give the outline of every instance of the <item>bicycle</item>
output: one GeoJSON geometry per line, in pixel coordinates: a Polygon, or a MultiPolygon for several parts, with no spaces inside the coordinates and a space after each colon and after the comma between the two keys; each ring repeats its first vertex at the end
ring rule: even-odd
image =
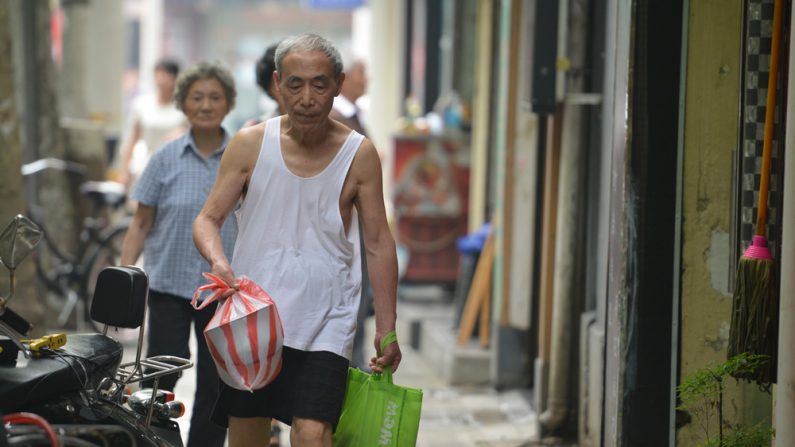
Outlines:
{"type": "MultiPolygon", "coordinates": [[[[89,212],[82,222],[78,247],[75,254],[64,252],[51,237],[44,224],[42,207],[35,203],[29,204],[29,216],[42,230],[44,244],[40,244],[34,256],[37,275],[40,281],[55,298],[56,304],[49,307],[62,306],[55,322],[60,327],[65,327],[74,312],[78,331],[84,331],[86,323],[95,331],[102,331],[102,326],[90,318],[90,308],[97,277],[104,267],[119,265],[122,243],[132,218],[126,215],[114,223],[106,215],[123,207],[127,198],[123,185],[115,182],[101,181],[87,181],[80,184],[79,191],[90,203],[89,212]]],[[[50,158],[46,158],[23,165],[21,169],[23,177],[28,178],[49,170],[64,172],[81,177],[86,175],[86,167],[79,163],[50,158]]],[[[48,303],[52,298],[48,296],[48,303]]]]}

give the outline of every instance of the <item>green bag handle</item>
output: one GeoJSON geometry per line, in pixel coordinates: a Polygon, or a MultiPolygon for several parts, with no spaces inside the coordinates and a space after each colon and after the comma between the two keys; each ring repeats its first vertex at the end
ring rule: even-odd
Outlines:
{"type": "Polygon", "coordinates": [[[397,342],[396,330],[393,330],[385,334],[380,343],[380,349],[379,356],[382,354],[386,347],[393,343],[397,342]]]}
{"type": "MultiPolygon", "coordinates": [[[[376,353],[379,357],[381,356],[386,347],[393,343],[397,342],[396,330],[393,330],[385,334],[380,343],[380,350],[376,353]]],[[[380,380],[380,377],[383,376],[388,384],[392,384],[392,371],[390,366],[383,366],[383,373],[380,374],[376,373],[371,376],[375,380],[380,380]]]]}

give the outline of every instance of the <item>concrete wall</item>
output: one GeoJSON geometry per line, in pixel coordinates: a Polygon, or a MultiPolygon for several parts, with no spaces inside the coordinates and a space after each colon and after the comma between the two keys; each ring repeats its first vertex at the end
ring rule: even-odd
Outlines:
{"type": "Polygon", "coordinates": [[[65,23],[63,42],[63,61],[59,72],[61,115],[65,117],[90,119],[105,126],[109,132],[118,133],[121,127],[122,75],[124,48],[123,41],[122,4],[121,0],[105,0],[100,2],[71,2],[64,5],[65,23]]]}
{"type": "MultiPolygon", "coordinates": [[[[742,4],[740,0],[694,0],[689,2],[687,53],[683,186],[681,333],[680,380],[698,368],[719,363],[725,360],[730,321],[731,295],[727,286],[732,256],[730,230],[732,214],[732,161],[739,146],[738,140],[741,70],[742,4]]],[[[724,409],[732,421],[754,420],[764,412],[766,397],[749,386],[737,385],[732,379],[724,409]]],[[[696,420],[678,432],[678,445],[694,445],[703,439],[704,432],[696,420]]],[[[718,427],[716,419],[710,422],[711,434],[717,434],[718,427]]]]}

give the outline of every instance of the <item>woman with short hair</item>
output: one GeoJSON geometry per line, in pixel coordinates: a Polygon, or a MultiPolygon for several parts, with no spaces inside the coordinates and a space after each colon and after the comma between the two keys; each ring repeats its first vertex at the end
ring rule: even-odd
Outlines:
{"type": "MultiPolygon", "coordinates": [[[[132,198],[138,203],[132,223],[123,242],[121,265],[133,264],[143,251],[145,270],[149,277],[148,356],[167,355],[190,358],[188,343],[192,324],[198,344],[196,392],[187,446],[223,446],[227,430],[211,422],[210,418],[219,390],[219,379],[202,331],[215,313],[216,305],[211,305],[200,311],[194,310],[190,303],[193,294],[203,282],[202,272],[212,270],[196,249],[192,239],[192,224],[202,207],[214,183],[222,155],[230,137],[220,124],[234,106],[236,93],[233,77],[226,69],[217,64],[200,63],[188,69],[178,78],[174,96],[177,107],[184,113],[190,125],[188,132],[165,145],[154,154],[132,192],[132,198]]],[[[220,232],[225,252],[231,257],[237,230],[235,219],[228,219],[220,232]]],[[[161,378],[159,387],[172,391],[179,377],[173,375],[161,378]]]]}

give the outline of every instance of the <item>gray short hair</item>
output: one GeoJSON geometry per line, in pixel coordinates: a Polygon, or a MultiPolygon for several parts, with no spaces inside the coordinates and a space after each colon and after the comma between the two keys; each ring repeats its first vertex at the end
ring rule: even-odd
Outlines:
{"type": "Polygon", "coordinates": [[[276,69],[279,76],[282,74],[282,60],[292,51],[298,50],[303,51],[318,51],[326,55],[333,65],[335,78],[338,78],[343,71],[343,64],[341,56],[339,52],[329,40],[316,34],[302,34],[284,39],[277,48],[275,56],[276,69]]]}
{"type": "Polygon", "coordinates": [[[199,80],[211,78],[217,79],[223,88],[230,110],[234,107],[235,103],[236,95],[235,81],[230,72],[219,63],[200,62],[185,70],[178,78],[176,82],[174,97],[175,104],[179,110],[183,110],[183,106],[190,88],[193,83],[199,80]]]}

